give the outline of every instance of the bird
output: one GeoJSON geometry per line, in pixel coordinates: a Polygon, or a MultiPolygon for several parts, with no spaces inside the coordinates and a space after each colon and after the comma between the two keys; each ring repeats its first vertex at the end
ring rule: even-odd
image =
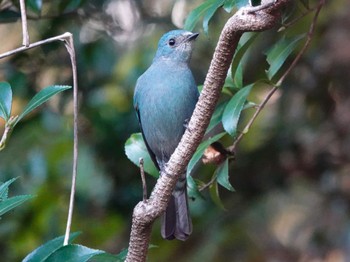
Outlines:
{"type": "MultiPolygon", "coordinates": [[[[178,29],[167,32],[159,40],[157,50],[151,65],[137,80],[134,95],[134,107],[137,113],[143,139],[153,162],[160,172],[162,171],[179,143],[185,131],[199,97],[199,92],[189,64],[194,46],[194,41],[200,34],[178,29]]],[[[168,205],[164,213],[161,218],[161,234],[164,239],[171,240],[176,239],[185,241],[192,232],[192,222],[189,213],[187,193],[186,172],[179,177],[173,192],[168,205]]]]}

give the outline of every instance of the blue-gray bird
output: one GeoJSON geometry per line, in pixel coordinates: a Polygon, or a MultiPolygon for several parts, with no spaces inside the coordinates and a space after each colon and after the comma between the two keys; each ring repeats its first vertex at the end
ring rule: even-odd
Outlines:
{"type": "MultiPolygon", "coordinates": [[[[192,114],[198,99],[199,93],[193,76],[189,66],[194,41],[199,34],[183,30],[173,30],[163,35],[158,44],[158,49],[151,65],[139,78],[136,85],[134,96],[134,106],[136,110],[140,124],[142,133],[145,143],[153,161],[159,170],[163,169],[179,143],[192,114]]],[[[167,208],[162,218],[161,234],[163,238],[171,240],[172,239],[186,240],[192,231],[192,223],[189,215],[188,206],[186,182],[186,174],[183,174],[178,180],[167,208]]]]}

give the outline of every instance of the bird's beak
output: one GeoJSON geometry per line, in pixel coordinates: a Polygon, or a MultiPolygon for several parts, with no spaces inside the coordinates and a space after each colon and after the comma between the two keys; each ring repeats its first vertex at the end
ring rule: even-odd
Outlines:
{"type": "Polygon", "coordinates": [[[186,39],[187,42],[194,40],[198,37],[199,33],[193,33],[189,35],[186,39]]]}

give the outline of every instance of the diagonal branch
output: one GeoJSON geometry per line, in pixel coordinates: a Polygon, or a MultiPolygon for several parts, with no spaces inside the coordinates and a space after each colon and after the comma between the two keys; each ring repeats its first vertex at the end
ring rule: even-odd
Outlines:
{"type": "Polygon", "coordinates": [[[266,1],[262,7],[256,11],[250,7],[242,8],[228,20],[222,31],[209,68],[202,92],[186,131],[181,141],[171,157],[155,186],[148,201],[139,202],[134,209],[128,254],[125,261],[132,262],[144,261],[146,260],[151,231],[154,220],[162,214],[165,210],[176,182],[180,175],[185,171],[186,167],[199,144],[205,132],[215,108],[217,102],[235,51],[240,38],[244,32],[253,31],[263,31],[271,28],[280,20],[280,9],[291,0],[266,1]]]}

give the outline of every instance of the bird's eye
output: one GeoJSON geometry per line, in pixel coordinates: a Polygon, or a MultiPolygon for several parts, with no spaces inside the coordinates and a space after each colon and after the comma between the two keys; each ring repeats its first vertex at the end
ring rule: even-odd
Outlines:
{"type": "Polygon", "coordinates": [[[174,38],[171,38],[168,42],[168,43],[170,46],[174,46],[176,42],[174,38]]]}

